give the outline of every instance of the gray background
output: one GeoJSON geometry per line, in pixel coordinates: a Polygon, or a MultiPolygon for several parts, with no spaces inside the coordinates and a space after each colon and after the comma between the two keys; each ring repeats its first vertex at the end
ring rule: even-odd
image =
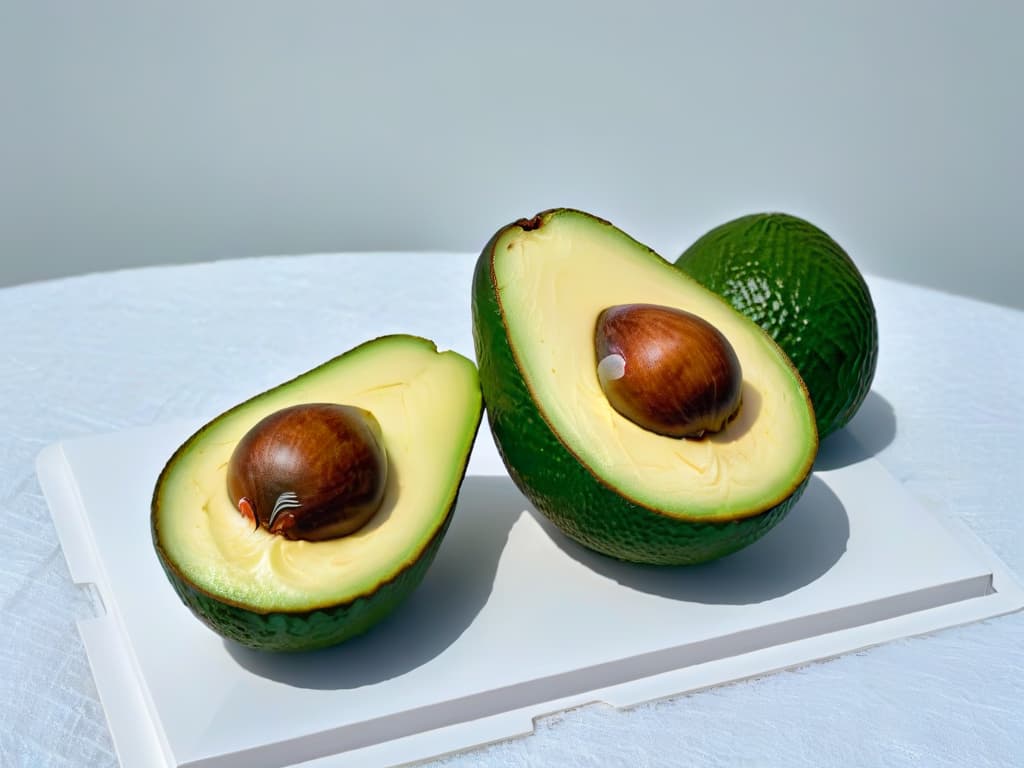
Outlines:
{"type": "Polygon", "coordinates": [[[255,255],[347,250],[478,250],[497,226],[547,207],[567,205],[599,213],[670,258],[707,229],[736,215],[769,208],[804,215],[830,232],[865,270],[1024,308],[1024,248],[1017,233],[1024,175],[1024,3],[895,3],[620,3],[614,11],[580,3],[526,2],[483,8],[474,3],[238,3],[0,2],[0,285],[102,269],[255,255]]]}

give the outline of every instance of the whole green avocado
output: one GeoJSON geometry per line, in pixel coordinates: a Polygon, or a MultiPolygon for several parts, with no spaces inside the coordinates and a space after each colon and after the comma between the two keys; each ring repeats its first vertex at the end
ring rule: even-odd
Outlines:
{"type": "Polygon", "coordinates": [[[707,232],[680,256],[675,265],[724,299],[763,328],[789,356],[807,386],[815,411],[819,438],[823,438],[847,424],[857,412],[870,389],[875,374],[878,352],[878,333],[876,313],[867,284],[851,257],[824,231],[808,221],[785,213],[757,213],[732,220],[707,232]]]}

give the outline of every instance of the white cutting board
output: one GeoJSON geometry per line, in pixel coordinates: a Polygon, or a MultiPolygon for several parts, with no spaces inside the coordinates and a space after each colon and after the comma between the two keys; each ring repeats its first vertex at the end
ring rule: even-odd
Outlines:
{"type": "Polygon", "coordinates": [[[802,500],[780,525],[748,549],[704,566],[665,569],[621,564],[576,546],[535,513],[504,472],[485,422],[478,438],[450,531],[423,584],[395,614],[366,635],[332,649],[299,655],[275,655],[252,651],[223,640],[195,620],[174,594],[150,547],[149,504],[155,480],[167,457],[199,424],[173,424],[55,444],[41,452],[37,469],[75,582],[95,585],[105,612],[79,625],[122,765],[215,768],[387,766],[412,762],[531,732],[533,718],[595,701],[621,707],[811,662],[889,640],[1002,614],[1024,607],[1024,593],[1001,562],[961,525],[925,510],[872,458],[815,473],[802,500]]]}

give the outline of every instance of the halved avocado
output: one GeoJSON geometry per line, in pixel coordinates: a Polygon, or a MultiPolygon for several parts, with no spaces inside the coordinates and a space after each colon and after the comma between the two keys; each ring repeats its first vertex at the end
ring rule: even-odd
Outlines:
{"type": "Polygon", "coordinates": [[[176,593],[199,618],[218,633],[248,646],[270,650],[303,650],[335,644],[367,630],[394,609],[420,583],[447,530],[482,413],[477,371],[472,362],[452,351],[439,353],[432,341],[397,334],[370,341],[298,377],[230,409],[198,430],[170,458],[156,484],[150,514],[155,551],[176,593]],[[367,410],[376,418],[389,465],[382,503],[368,523],[352,534],[323,541],[291,540],[256,526],[236,509],[227,491],[227,468],[235,446],[263,418],[289,407],[309,403],[337,403],[367,410]]]}
{"type": "Polygon", "coordinates": [[[497,232],[484,249],[476,265],[473,292],[473,325],[480,379],[493,436],[513,480],[535,506],[571,538],[592,549],[622,560],[660,564],[693,564],[723,556],[753,542],[780,521],[803,492],[818,448],[814,414],[805,386],[787,357],[763,330],[710,291],[607,222],[576,210],[558,209],[508,225],[497,232]],[[611,306],[645,303],[684,310],[709,322],[731,343],[742,367],[742,403],[736,416],[720,431],[696,439],[669,437],[645,429],[621,415],[610,404],[600,385],[594,341],[595,325],[601,312],[611,306]]]}

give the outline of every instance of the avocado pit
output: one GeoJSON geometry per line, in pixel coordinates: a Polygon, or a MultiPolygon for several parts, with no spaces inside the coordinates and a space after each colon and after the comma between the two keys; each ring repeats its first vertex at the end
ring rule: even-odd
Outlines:
{"type": "Polygon", "coordinates": [[[319,541],[348,535],[360,529],[370,520],[381,505],[387,480],[388,462],[377,420],[369,411],[351,406],[328,403],[294,405],[272,413],[253,426],[236,445],[227,467],[227,490],[234,506],[257,526],[288,539],[319,541]]]}
{"type": "Polygon", "coordinates": [[[737,355],[726,337],[714,326],[697,315],[675,308],[649,304],[626,304],[607,308],[598,315],[595,331],[595,345],[599,383],[609,403],[617,412],[637,425],[657,434],[679,438],[700,438],[706,434],[720,431],[738,412],[741,403],[742,371],[737,355]]]}

